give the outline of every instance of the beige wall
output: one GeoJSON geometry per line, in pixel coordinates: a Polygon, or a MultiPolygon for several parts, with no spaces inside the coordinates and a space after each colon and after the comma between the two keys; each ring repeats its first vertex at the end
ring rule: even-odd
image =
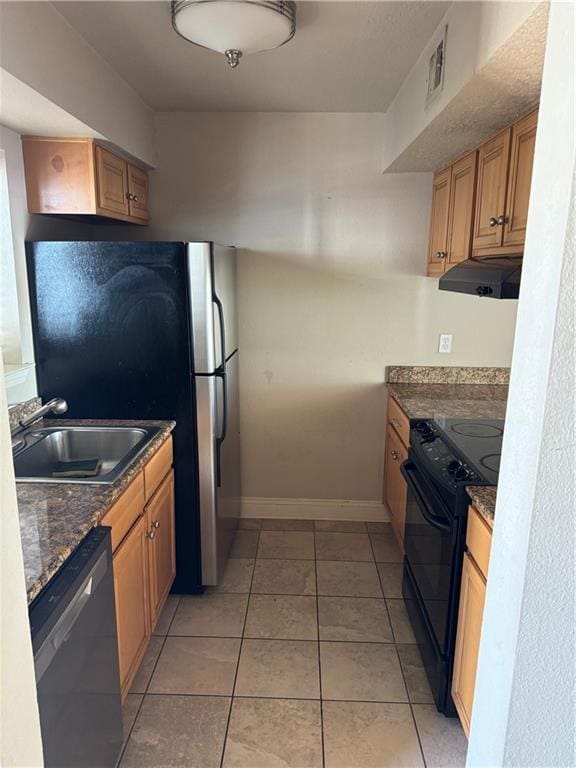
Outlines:
{"type": "Polygon", "coordinates": [[[152,180],[155,233],[165,238],[212,239],[240,246],[240,274],[242,425],[244,497],[379,500],[381,495],[385,405],[384,368],[391,364],[509,365],[517,302],[497,302],[438,292],[437,281],[423,277],[431,190],[430,175],[380,175],[382,115],[276,114],[171,114],[157,115],[159,167],[152,180]],[[454,333],[453,355],[437,354],[438,333],[454,333]]]}

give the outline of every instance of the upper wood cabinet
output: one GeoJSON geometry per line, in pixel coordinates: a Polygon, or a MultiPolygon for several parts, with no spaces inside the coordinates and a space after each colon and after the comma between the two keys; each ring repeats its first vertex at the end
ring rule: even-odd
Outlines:
{"type": "Polygon", "coordinates": [[[474,224],[473,249],[501,247],[502,243],[503,224],[505,217],[506,187],[507,183],[510,140],[511,130],[508,128],[486,143],[479,148],[477,190],[474,224]]]}
{"type": "Polygon", "coordinates": [[[148,177],[146,171],[131,163],[126,158],[88,138],[66,138],[22,137],[28,207],[29,213],[94,216],[110,218],[136,224],[145,224],[149,222],[148,177]]]}
{"type": "Polygon", "coordinates": [[[448,231],[450,192],[451,168],[435,173],[433,181],[432,210],[431,215],[428,257],[428,275],[441,275],[444,271],[444,260],[447,256],[448,231]]]}
{"type": "Polygon", "coordinates": [[[538,110],[537,108],[484,143],[476,150],[461,158],[449,168],[441,170],[434,175],[431,222],[427,266],[428,276],[439,276],[452,265],[470,257],[479,258],[522,253],[524,246],[533,163],[538,110]]]}
{"type": "Polygon", "coordinates": [[[503,233],[503,246],[524,245],[528,212],[538,114],[537,109],[512,126],[510,156],[510,169],[507,192],[506,220],[503,233]]]}
{"type": "Polygon", "coordinates": [[[458,262],[468,258],[470,254],[476,176],[477,152],[472,152],[460,159],[452,167],[439,172],[434,176],[432,210],[428,259],[428,275],[439,276],[448,268],[458,262]]]}

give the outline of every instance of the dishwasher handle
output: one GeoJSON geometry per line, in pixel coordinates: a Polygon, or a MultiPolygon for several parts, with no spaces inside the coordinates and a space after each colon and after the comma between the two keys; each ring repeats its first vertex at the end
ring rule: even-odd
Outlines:
{"type": "Polygon", "coordinates": [[[66,609],[35,655],[35,663],[36,681],[39,682],[60,648],[67,642],[74,627],[91,597],[106,573],[108,566],[108,552],[102,552],[89,574],[71,599],[66,609]]]}

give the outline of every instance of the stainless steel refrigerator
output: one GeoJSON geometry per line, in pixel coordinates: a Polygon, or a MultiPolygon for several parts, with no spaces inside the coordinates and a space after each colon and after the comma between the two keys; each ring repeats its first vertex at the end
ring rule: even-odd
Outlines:
{"type": "Polygon", "coordinates": [[[240,431],[235,249],[208,243],[156,242],[27,242],[28,271],[39,394],[45,399],[59,394],[69,402],[68,418],[129,419],[175,419],[174,450],[177,572],[174,591],[192,593],[219,582],[240,511],[240,431]]]}

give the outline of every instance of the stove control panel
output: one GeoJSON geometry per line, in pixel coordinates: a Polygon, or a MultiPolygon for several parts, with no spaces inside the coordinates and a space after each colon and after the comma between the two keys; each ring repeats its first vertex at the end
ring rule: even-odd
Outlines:
{"type": "Polygon", "coordinates": [[[410,441],[412,445],[427,463],[429,469],[438,480],[454,488],[461,482],[485,484],[482,478],[445,443],[436,427],[432,421],[419,421],[412,424],[410,441]]]}

